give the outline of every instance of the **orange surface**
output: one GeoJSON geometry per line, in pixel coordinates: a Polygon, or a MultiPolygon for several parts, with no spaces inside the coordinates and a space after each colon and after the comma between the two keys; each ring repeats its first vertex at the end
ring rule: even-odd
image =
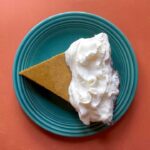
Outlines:
{"type": "Polygon", "coordinates": [[[149,77],[150,69],[150,40],[150,0],[0,0],[0,84],[1,88],[0,107],[0,150],[77,150],[83,149],[90,150],[142,150],[146,150],[150,149],[150,75],[149,77]],[[130,108],[123,118],[114,126],[110,129],[104,132],[94,136],[78,139],[65,138],[54,135],[43,130],[37,126],[25,115],[16,99],[16,97],[13,89],[12,74],[12,70],[13,60],[15,56],[16,50],[22,39],[29,29],[40,21],[51,15],[65,11],[85,11],[97,14],[111,21],[119,27],[127,36],[131,42],[137,57],[139,65],[139,79],[138,86],[135,98],[130,108]]]}

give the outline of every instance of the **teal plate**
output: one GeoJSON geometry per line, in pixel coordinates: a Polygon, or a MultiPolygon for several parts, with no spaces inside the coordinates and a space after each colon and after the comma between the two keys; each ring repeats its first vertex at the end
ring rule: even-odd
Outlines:
{"type": "Polygon", "coordinates": [[[116,102],[114,111],[113,124],[119,120],[124,114],[127,110],[133,99],[135,92],[137,84],[138,76],[138,69],[136,59],[133,51],[127,39],[123,34],[118,28],[108,21],[102,18],[92,14],[80,12],[67,12],[50,17],[41,22],[30,30],[23,40],[18,49],[14,63],[13,74],[14,86],[18,100],[26,114],[37,124],[41,127],[53,133],[64,136],[73,137],[80,137],[92,135],[107,128],[111,126],[105,125],[101,123],[94,123],[89,126],[85,126],[79,119],[78,115],[70,105],[70,104],[28,80],[18,75],[18,73],[22,70],[49,58],[66,50],[72,42],[82,37],[86,38],[91,37],[101,32],[104,32],[108,34],[112,50],[112,54],[113,64],[114,68],[119,72],[120,80],[120,92],[116,102]]]}

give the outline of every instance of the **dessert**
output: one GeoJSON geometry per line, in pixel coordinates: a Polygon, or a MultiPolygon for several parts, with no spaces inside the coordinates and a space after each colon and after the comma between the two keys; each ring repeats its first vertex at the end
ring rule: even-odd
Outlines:
{"type": "Polygon", "coordinates": [[[119,92],[118,85],[119,87],[119,78],[118,74],[112,67],[111,50],[107,34],[101,33],[91,38],[82,38],[72,43],[68,49],[65,52],[43,62],[39,64],[35,65],[20,72],[20,74],[26,77],[47,89],[66,100],[73,106],[78,113],[80,119],[84,124],[88,125],[92,122],[97,122],[101,121],[101,122],[109,124],[112,120],[113,114],[114,103],[119,92]]]}
{"type": "Polygon", "coordinates": [[[36,65],[30,67],[20,72],[19,74],[29,79],[55,94],[67,101],[69,100],[68,92],[68,88],[70,83],[71,78],[71,74],[69,69],[65,62],[65,58],[64,53],[62,53],[40,63],[36,65]]]}

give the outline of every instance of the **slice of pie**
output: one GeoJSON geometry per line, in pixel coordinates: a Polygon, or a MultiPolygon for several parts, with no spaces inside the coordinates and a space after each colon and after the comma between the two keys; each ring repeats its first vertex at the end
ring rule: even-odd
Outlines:
{"type": "Polygon", "coordinates": [[[20,72],[19,74],[29,79],[43,87],[48,90],[59,96],[65,100],[68,101],[69,98],[68,93],[68,89],[71,79],[71,73],[65,61],[65,55],[66,54],[62,53],[51,58],[38,64],[28,68],[20,72]]]}

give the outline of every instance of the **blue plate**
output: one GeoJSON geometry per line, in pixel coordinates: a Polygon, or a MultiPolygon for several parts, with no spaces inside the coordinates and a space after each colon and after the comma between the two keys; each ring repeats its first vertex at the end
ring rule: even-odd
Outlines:
{"type": "Polygon", "coordinates": [[[112,56],[114,68],[119,71],[120,81],[120,92],[118,97],[116,103],[114,111],[113,123],[117,122],[123,115],[127,110],[133,99],[135,92],[137,84],[138,74],[137,64],[135,56],[133,51],[127,39],[123,34],[118,28],[108,21],[102,18],[92,14],[80,12],[66,12],[68,13],[59,14],[48,18],[41,22],[30,30],[23,40],[18,49],[14,63],[13,74],[14,86],[18,100],[21,106],[27,115],[37,124],[41,127],[53,133],[64,136],[75,137],[87,136],[92,135],[104,129],[110,127],[101,123],[94,123],[89,126],[85,126],[80,121],[78,115],[70,105],[63,100],[28,80],[17,74],[22,70],[40,62],[66,50],[72,42],[82,37],[86,38],[91,37],[101,32],[104,32],[108,34],[112,50],[112,56]]]}

